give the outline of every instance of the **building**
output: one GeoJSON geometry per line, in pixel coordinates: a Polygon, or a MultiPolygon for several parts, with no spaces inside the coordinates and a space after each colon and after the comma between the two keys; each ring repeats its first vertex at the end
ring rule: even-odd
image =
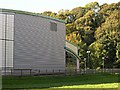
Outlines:
{"type": "Polygon", "coordinates": [[[8,71],[6,70],[13,69],[33,69],[31,70],[39,69],[44,72],[46,70],[50,72],[54,69],[54,71],[63,70],[65,70],[65,48],[64,50],[65,42],[65,33],[66,35],[65,28],[65,22],[61,20],[56,19],[49,17],[43,16],[28,12],[20,11],[6,9],[2,9],[2,10],[0,13],[0,58],[3,70],[8,71]]]}

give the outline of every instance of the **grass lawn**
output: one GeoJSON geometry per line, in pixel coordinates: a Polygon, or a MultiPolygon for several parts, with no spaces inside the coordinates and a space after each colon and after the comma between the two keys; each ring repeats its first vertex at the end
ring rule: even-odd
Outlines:
{"type": "MultiPolygon", "coordinates": [[[[28,90],[27,88],[32,89],[30,90],[35,90],[32,88],[40,88],[37,90],[41,89],[44,90],[48,89],[46,90],[54,90],[52,89],[56,90],[57,87],[57,90],[63,88],[65,89],[69,88],[118,88],[118,84],[120,84],[120,82],[118,80],[118,75],[112,74],[90,74],[92,75],[88,74],[90,75],[83,75],[67,76],[31,76],[27,77],[29,76],[21,77],[10,77],[12,76],[3,77],[3,88],[12,88],[10,89],[17,88],[15,89],[20,88],[26,88],[28,90]]],[[[83,90],[85,89],[81,89],[83,90]]]]}

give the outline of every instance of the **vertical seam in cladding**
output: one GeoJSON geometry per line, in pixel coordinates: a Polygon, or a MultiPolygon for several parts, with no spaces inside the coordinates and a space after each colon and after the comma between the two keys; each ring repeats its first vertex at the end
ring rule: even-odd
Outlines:
{"type": "Polygon", "coordinates": [[[15,50],[14,52],[15,48],[14,50],[15,42],[15,15],[14,13],[14,17],[13,20],[14,18],[13,22],[14,20],[13,26],[14,24],[13,29],[13,34],[14,32],[13,37],[13,69],[14,67],[14,58],[15,52],[14,54],[15,50]]]}
{"type": "MultiPolygon", "coordinates": [[[[6,35],[7,25],[7,14],[5,14],[5,39],[6,39],[6,35]]],[[[5,76],[6,74],[6,40],[5,41],[5,76]]]]}

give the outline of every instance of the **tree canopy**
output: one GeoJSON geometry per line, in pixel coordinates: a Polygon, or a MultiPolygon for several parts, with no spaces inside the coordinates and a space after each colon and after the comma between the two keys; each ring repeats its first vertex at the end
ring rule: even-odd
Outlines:
{"type": "Polygon", "coordinates": [[[103,66],[103,61],[102,57],[104,57],[104,60],[105,68],[120,68],[120,2],[116,3],[108,4],[106,3],[100,6],[98,2],[92,2],[82,7],[81,6],[79,7],[74,8],[71,10],[61,10],[57,13],[50,12],[50,11],[41,13],[44,15],[47,15],[52,17],[60,19],[65,20],[67,21],[66,26],[66,40],[70,41],[71,42],[80,46],[79,55],[81,58],[81,63],[83,63],[84,58],[87,58],[88,61],[88,56],[87,52],[89,49],[90,53],[89,56],[90,54],[89,60],[90,58],[89,64],[90,64],[89,68],[98,68],[98,67],[102,68],[103,66]]]}

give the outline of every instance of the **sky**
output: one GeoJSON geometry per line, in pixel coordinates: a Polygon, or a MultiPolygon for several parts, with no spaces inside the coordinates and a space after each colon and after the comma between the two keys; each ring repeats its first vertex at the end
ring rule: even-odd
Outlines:
{"type": "Polygon", "coordinates": [[[120,0],[0,0],[0,8],[12,9],[16,10],[20,10],[32,12],[41,13],[45,11],[48,11],[57,12],[62,9],[68,9],[70,10],[76,7],[80,6],[84,6],[89,3],[92,2],[96,1],[101,5],[105,3],[109,3],[108,4],[112,3],[119,2],[120,0]]]}

